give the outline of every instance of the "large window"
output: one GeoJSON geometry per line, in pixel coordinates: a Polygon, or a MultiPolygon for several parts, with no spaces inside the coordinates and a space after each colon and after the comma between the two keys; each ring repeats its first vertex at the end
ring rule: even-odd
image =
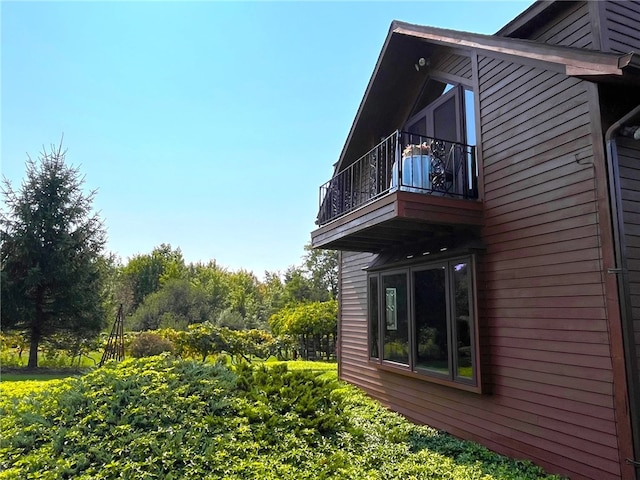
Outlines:
{"type": "Polygon", "coordinates": [[[393,367],[442,382],[465,385],[478,386],[478,369],[476,357],[476,324],[474,316],[474,278],[473,257],[467,256],[458,258],[414,265],[404,268],[370,273],[368,283],[369,327],[369,351],[371,359],[385,366],[393,367]]]}

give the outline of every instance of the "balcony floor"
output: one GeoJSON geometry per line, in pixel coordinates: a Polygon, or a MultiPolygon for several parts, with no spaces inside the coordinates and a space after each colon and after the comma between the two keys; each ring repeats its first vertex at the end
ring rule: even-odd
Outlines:
{"type": "Polygon", "coordinates": [[[321,226],[311,233],[311,243],[314,248],[320,248],[350,251],[375,252],[439,238],[460,235],[470,231],[479,231],[483,224],[483,208],[481,202],[436,195],[428,195],[397,190],[321,226]]]}

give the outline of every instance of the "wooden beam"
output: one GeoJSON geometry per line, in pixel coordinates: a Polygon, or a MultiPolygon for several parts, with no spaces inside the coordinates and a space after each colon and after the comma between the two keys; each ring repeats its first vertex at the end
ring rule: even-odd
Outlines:
{"type": "Polygon", "coordinates": [[[460,47],[480,51],[498,53],[525,59],[541,61],[548,64],[555,64],[564,65],[569,76],[573,74],[568,72],[576,72],[580,75],[593,75],[597,74],[606,75],[622,75],[622,70],[618,65],[619,55],[588,50],[582,50],[566,47],[539,43],[533,41],[508,38],[415,25],[402,22],[393,22],[392,29],[393,34],[405,35],[423,39],[439,45],[460,47]]]}

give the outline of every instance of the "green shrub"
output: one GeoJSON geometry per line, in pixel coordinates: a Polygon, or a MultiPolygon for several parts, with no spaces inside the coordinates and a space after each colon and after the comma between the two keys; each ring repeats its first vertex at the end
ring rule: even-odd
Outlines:
{"type": "Polygon", "coordinates": [[[29,478],[94,480],[124,478],[262,479],[269,480],[361,479],[377,480],[436,479],[470,480],[552,479],[531,463],[508,459],[474,443],[462,441],[428,427],[415,425],[387,410],[355,388],[337,381],[335,371],[318,374],[307,370],[292,371],[282,364],[252,367],[241,363],[234,370],[219,364],[174,360],[164,355],[107,365],[79,378],[57,381],[48,388],[6,394],[0,387],[0,480],[29,478]]]}
{"type": "Polygon", "coordinates": [[[338,305],[336,299],[324,302],[316,302],[306,303],[285,307],[269,318],[269,324],[273,332],[277,335],[298,335],[309,334],[328,335],[335,334],[337,330],[337,319],[338,305]]]}
{"type": "Polygon", "coordinates": [[[24,366],[27,362],[27,360],[20,357],[16,352],[9,349],[0,350],[0,366],[7,368],[8,367],[19,367],[24,366]]]}
{"type": "Polygon", "coordinates": [[[165,352],[172,352],[174,347],[171,341],[157,334],[149,332],[143,332],[138,334],[132,342],[130,347],[132,356],[138,358],[158,355],[165,352]]]}

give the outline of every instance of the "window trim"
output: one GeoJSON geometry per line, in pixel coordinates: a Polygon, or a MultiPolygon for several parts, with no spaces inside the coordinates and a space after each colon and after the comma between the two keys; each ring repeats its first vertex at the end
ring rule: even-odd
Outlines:
{"type": "Polygon", "coordinates": [[[445,81],[445,85],[449,85],[453,88],[445,91],[437,98],[406,120],[403,130],[411,131],[411,128],[421,121],[425,121],[425,137],[436,138],[435,131],[435,124],[434,115],[436,110],[450,100],[454,100],[454,109],[456,113],[456,120],[455,125],[456,135],[456,139],[443,139],[448,141],[460,143],[466,143],[466,128],[465,124],[466,120],[465,105],[465,87],[458,83],[452,84],[445,81]]]}
{"type": "Polygon", "coordinates": [[[455,97],[456,109],[459,120],[456,124],[456,130],[459,130],[457,134],[458,138],[457,142],[477,147],[479,135],[477,125],[478,125],[476,100],[477,94],[472,84],[463,82],[462,79],[453,79],[435,75],[431,75],[429,79],[446,84],[453,88],[444,92],[430,103],[408,117],[404,123],[403,131],[409,131],[421,120],[425,120],[425,137],[435,137],[432,114],[437,108],[450,99],[451,96],[455,97]],[[467,93],[471,94],[471,103],[469,100],[467,93]],[[472,135],[473,142],[471,141],[470,132],[472,135]]]}
{"type": "Polygon", "coordinates": [[[474,252],[459,255],[436,258],[425,261],[421,259],[413,263],[377,268],[367,274],[367,316],[368,340],[367,353],[370,364],[381,370],[393,372],[413,378],[476,393],[482,393],[482,383],[479,342],[478,311],[477,278],[477,260],[474,252]],[[449,345],[455,345],[456,327],[455,322],[453,281],[451,272],[454,264],[461,261],[466,262],[470,268],[469,283],[467,287],[470,300],[470,313],[472,320],[469,325],[471,340],[471,353],[473,372],[473,378],[461,377],[458,372],[458,356],[455,349],[448,351],[449,373],[446,374],[423,368],[416,367],[417,338],[416,336],[414,272],[424,271],[439,266],[445,266],[447,326],[447,336],[449,345]],[[383,301],[381,293],[383,276],[398,273],[405,273],[407,281],[409,356],[408,365],[384,359],[384,323],[381,316],[383,301]],[[371,312],[370,296],[371,278],[377,277],[378,357],[372,357],[371,312]]]}

